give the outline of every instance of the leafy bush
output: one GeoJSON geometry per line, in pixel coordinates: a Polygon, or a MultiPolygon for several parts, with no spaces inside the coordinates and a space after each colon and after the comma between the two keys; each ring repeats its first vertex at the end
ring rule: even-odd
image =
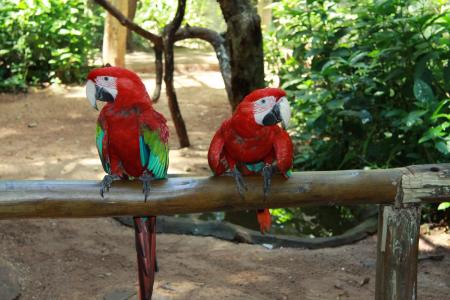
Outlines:
{"type": "Polygon", "coordinates": [[[85,79],[89,59],[92,58],[101,42],[102,24],[103,19],[98,11],[94,13],[85,5],[86,1],[80,0],[33,0],[27,1],[1,0],[0,13],[0,91],[13,91],[24,90],[29,85],[37,85],[47,82],[59,80],[65,83],[81,81],[85,79]]]}
{"type": "Polygon", "coordinates": [[[444,162],[450,160],[450,61],[450,7],[447,1],[388,0],[341,1],[282,0],[274,6],[274,30],[266,38],[266,58],[273,74],[278,74],[282,86],[295,101],[293,105],[294,127],[298,148],[295,164],[297,168],[311,170],[326,170],[360,168],[384,168],[414,164],[444,162]]]}
{"type": "Polygon", "coordinates": [[[305,146],[296,159],[297,166],[303,169],[325,170],[372,167],[380,168],[420,163],[442,162],[449,159],[450,139],[448,130],[450,118],[448,107],[450,84],[450,9],[433,1],[346,1],[340,5],[338,1],[298,1],[282,1],[275,11],[277,18],[276,46],[271,48],[278,52],[270,57],[280,57],[273,65],[277,66],[283,86],[295,100],[295,120],[297,137],[305,146]]]}

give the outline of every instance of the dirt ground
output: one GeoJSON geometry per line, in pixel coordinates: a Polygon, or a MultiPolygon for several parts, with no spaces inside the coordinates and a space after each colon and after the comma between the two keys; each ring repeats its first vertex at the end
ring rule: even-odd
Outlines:
{"type": "MultiPolygon", "coordinates": [[[[210,238],[162,234],[157,237],[158,261],[160,268],[155,284],[154,299],[372,299],[374,295],[376,247],[376,236],[371,237],[353,245],[318,250],[286,249],[271,250],[260,246],[232,243],[210,238]]],[[[20,285],[21,299],[134,299],[137,281],[133,231],[111,219],[79,219],[75,220],[0,220],[0,264],[7,264],[14,272],[20,285]],[[118,297],[120,291],[124,293],[122,298],[118,297]]],[[[94,142],[94,131],[97,114],[84,98],[84,89],[80,86],[54,86],[20,95],[0,94],[0,179],[100,179],[103,175],[94,142]]],[[[223,86],[213,54],[182,57],[175,78],[181,108],[193,147],[179,150],[164,94],[156,106],[170,120],[171,138],[170,173],[209,174],[206,158],[207,149],[213,132],[230,113],[223,86]]],[[[420,243],[420,253],[419,274],[418,293],[419,299],[450,299],[450,235],[441,229],[424,230],[420,243]],[[425,259],[430,255],[444,255],[441,261],[425,259]]],[[[130,67],[145,72],[151,58],[139,53],[126,57],[130,67]]],[[[153,76],[148,73],[141,73],[149,90],[153,90],[153,76]]]]}

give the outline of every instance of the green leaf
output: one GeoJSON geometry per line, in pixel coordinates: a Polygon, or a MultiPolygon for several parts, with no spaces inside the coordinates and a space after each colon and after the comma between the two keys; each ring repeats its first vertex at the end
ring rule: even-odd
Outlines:
{"type": "Polygon", "coordinates": [[[353,66],[367,56],[369,54],[366,52],[356,52],[356,53],[352,55],[349,59],[349,64],[353,66]]]}
{"type": "Polygon", "coordinates": [[[343,109],[344,101],[345,103],[344,99],[336,99],[331,101],[330,101],[326,104],[327,108],[332,109],[330,110],[343,109]]]}
{"type": "Polygon", "coordinates": [[[445,210],[449,208],[450,208],[450,202],[444,202],[440,203],[437,209],[440,210],[445,210]]]}
{"type": "Polygon", "coordinates": [[[434,100],[434,94],[431,88],[427,83],[420,79],[415,79],[414,84],[413,90],[415,98],[419,101],[424,102],[430,101],[434,100]]]}
{"type": "Polygon", "coordinates": [[[441,125],[439,126],[433,127],[428,130],[427,131],[419,140],[419,144],[423,143],[427,141],[435,138],[444,136],[445,134],[445,132],[443,130],[443,126],[441,125]]]}
{"type": "Polygon", "coordinates": [[[440,142],[435,143],[435,148],[440,152],[446,155],[449,154],[449,150],[447,146],[444,142],[440,141],[440,142]]]}
{"type": "Polygon", "coordinates": [[[427,113],[427,110],[418,110],[408,113],[408,114],[403,120],[404,124],[409,127],[413,125],[420,120],[421,122],[421,118],[420,117],[427,113]]]}

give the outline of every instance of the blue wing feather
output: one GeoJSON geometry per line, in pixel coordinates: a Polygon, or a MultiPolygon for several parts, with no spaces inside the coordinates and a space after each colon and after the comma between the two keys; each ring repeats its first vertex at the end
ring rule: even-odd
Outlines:
{"type": "Polygon", "coordinates": [[[169,162],[168,159],[168,153],[169,151],[167,143],[161,140],[160,136],[158,131],[153,131],[148,128],[142,128],[142,134],[139,141],[140,142],[140,146],[141,162],[142,166],[152,173],[153,176],[157,179],[162,179],[167,177],[167,171],[169,162]]]}
{"type": "Polygon", "coordinates": [[[110,166],[106,159],[103,155],[103,141],[105,137],[105,132],[99,123],[97,123],[96,132],[96,144],[98,152],[103,168],[106,173],[110,174],[110,166]]]}

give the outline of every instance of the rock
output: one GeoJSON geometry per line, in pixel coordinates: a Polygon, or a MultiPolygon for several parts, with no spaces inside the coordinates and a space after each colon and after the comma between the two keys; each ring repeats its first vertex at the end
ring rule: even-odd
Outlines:
{"type": "Polygon", "coordinates": [[[159,289],[160,288],[171,291],[176,291],[176,289],[171,286],[170,282],[166,282],[164,283],[159,285],[159,289]]]}
{"type": "Polygon", "coordinates": [[[32,122],[28,124],[28,127],[31,128],[37,127],[37,123],[36,122],[32,122]]]}
{"type": "Polygon", "coordinates": [[[0,294],[2,300],[14,300],[18,299],[21,295],[21,289],[16,272],[6,261],[0,260],[0,294]]]}
{"type": "Polygon", "coordinates": [[[359,283],[360,286],[363,286],[367,284],[368,282],[369,284],[370,278],[368,277],[366,277],[362,279],[359,283]]]}
{"type": "Polygon", "coordinates": [[[117,291],[112,291],[112,292],[104,296],[104,300],[128,300],[132,299],[132,297],[136,295],[136,293],[135,291],[127,290],[115,290],[117,291]]]}

